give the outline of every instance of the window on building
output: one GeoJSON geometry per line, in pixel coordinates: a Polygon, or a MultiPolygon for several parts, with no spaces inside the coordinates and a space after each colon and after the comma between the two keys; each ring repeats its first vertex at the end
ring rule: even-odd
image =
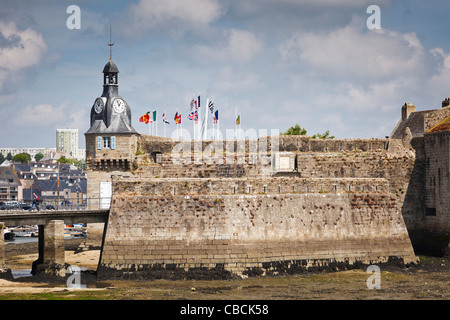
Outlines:
{"type": "Polygon", "coordinates": [[[98,150],[105,149],[115,149],[116,145],[116,137],[114,136],[110,137],[97,137],[97,148],[98,150]]]}
{"type": "Polygon", "coordinates": [[[436,208],[425,208],[425,215],[428,216],[436,216],[436,208]]]}
{"type": "Polygon", "coordinates": [[[111,138],[109,137],[103,137],[103,143],[102,148],[105,149],[110,149],[111,147],[111,138]]]}

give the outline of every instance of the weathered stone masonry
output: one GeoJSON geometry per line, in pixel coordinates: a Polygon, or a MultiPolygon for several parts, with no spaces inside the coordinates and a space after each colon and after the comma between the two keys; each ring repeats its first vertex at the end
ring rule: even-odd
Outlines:
{"type": "MultiPolygon", "coordinates": [[[[318,141],[297,137],[280,137],[280,152],[294,160],[294,170],[274,173],[271,164],[252,162],[252,155],[246,143],[243,164],[226,164],[226,154],[220,164],[200,165],[195,163],[193,153],[187,166],[176,165],[171,161],[173,141],[152,141],[142,137],[140,146],[147,151],[146,155],[136,157],[139,164],[131,177],[113,176],[113,198],[99,271],[99,277],[192,278],[222,278],[302,272],[306,270],[347,268],[373,263],[385,263],[397,260],[404,264],[415,263],[416,259],[401,212],[401,207],[414,162],[414,157],[402,147],[402,152],[390,153],[389,139],[378,139],[347,141],[318,141]],[[153,156],[150,150],[155,150],[161,155],[153,156]]],[[[204,143],[203,150],[209,145],[204,143]]]]}
{"type": "Polygon", "coordinates": [[[124,193],[115,197],[111,209],[107,235],[105,240],[100,273],[110,274],[111,269],[120,275],[132,271],[149,278],[210,277],[227,278],[234,275],[259,275],[291,273],[330,266],[350,267],[355,264],[383,263],[394,257],[399,257],[406,263],[412,263],[416,261],[396,199],[383,194],[372,195],[355,193],[326,195],[316,194],[248,195],[160,196],[124,193]]]}

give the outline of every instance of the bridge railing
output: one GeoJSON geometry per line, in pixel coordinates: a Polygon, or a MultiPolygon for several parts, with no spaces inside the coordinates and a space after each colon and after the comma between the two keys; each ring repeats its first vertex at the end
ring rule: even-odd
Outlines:
{"type": "MultiPolygon", "coordinates": [[[[40,210],[102,210],[100,209],[108,210],[110,207],[111,197],[102,197],[100,198],[74,198],[58,199],[44,198],[39,201],[39,206],[40,210]]],[[[28,201],[21,203],[17,203],[7,204],[0,206],[0,210],[12,211],[23,210],[27,210],[32,206],[32,201],[28,201]]]]}

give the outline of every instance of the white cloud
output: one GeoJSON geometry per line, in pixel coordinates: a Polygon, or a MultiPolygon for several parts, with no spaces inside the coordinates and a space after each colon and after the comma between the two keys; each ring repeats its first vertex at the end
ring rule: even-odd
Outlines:
{"type": "Polygon", "coordinates": [[[0,21],[0,35],[4,40],[5,44],[0,47],[0,93],[3,89],[7,81],[9,86],[11,86],[19,80],[23,70],[30,67],[38,65],[42,60],[47,50],[47,46],[43,37],[40,33],[30,28],[23,30],[19,30],[14,22],[7,23],[0,21]]]}
{"type": "Polygon", "coordinates": [[[364,21],[355,18],[352,23],[344,27],[327,32],[316,33],[310,32],[297,32],[290,39],[280,46],[280,53],[283,59],[291,61],[297,61],[310,68],[330,76],[336,76],[342,79],[353,79],[376,80],[409,75],[419,76],[425,73],[428,67],[426,53],[423,46],[415,33],[400,33],[385,29],[368,31],[364,29],[364,21]]]}
{"type": "Polygon", "coordinates": [[[162,1],[158,0],[139,0],[141,1],[129,5],[126,14],[127,25],[125,27],[125,32],[129,35],[141,34],[151,29],[166,30],[176,34],[183,33],[189,30],[203,28],[207,26],[222,14],[222,9],[218,0],[166,0],[162,1]]]}
{"type": "Polygon", "coordinates": [[[212,81],[212,88],[214,92],[227,92],[235,90],[245,90],[254,89],[260,86],[259,79],[257,75],[246,72],[240,72],[236,70],[229,66],[228,66],[221,69],[213,76],[212,81]]]}
{"type": "Polygon", "coordinates": [[[263,48],[263,42],[252,32],[244,30],[231,29],[229,30],[224,30],[220,37],[208,44],[196,45],[186,51],[190,54],[193,59],[205,64],[216,63],[243,62],[247,62],[253,59],[263,48]]]}
{"type": "Polygon", "coordinates": [[[46,104],[28,105],[21,110],[15,113],[12,119],[13,126],[22,127],[28,127],[32,126],[38,128],[66,127],[68,125],[72,128],[84,127],[86,120],[87,113],[86,109],[80,109],[75,112],[70,108],[70,102],[64,102],[59,106],[54,106],[50,104],[46,104]]]}

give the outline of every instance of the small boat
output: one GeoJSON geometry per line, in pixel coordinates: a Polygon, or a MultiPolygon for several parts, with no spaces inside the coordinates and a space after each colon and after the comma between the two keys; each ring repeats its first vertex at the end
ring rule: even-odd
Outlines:
{"type": "Polygon", "coordinates": [[[14,240],[15,236],[15,234],[8,229],[10,228],[6,228],[4,231],[4,240],[6,240],[10,241],[14,240]]]}

